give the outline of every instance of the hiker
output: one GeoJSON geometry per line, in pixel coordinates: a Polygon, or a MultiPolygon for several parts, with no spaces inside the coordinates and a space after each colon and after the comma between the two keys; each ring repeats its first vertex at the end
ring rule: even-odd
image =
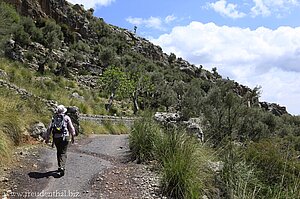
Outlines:
{"type": "Polygon", "coordinates": [[[56,147],[57,151],[58,171],[59,172],[61,176],[63,176],[65,172],[65,167],[67,156],[67,148],[70,141],[70,136],[71,138],[71,142],[74,143],[75,130],[71,120],[69,116],[65,115],[67,109],[62,105],[57,106],[57,107],[56,111],[48,128],[45,137],[45,142],[48,143],[50,138],[51,132],[52,134],[53,139],[52,148],[53,146],[53,142],[56,147]]]}

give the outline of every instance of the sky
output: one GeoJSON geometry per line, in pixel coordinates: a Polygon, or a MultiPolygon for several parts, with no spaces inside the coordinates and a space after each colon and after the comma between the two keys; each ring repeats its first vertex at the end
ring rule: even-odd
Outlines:
{"type": "Polygon", "coordinates": [[[136,34],[149,40],[155,44],[161,46],[165,53],[170,54],[171,52],[197,66],[201,65],[209,71],[215,66],[220,75],[227,77],[251,88],[262,86],[260,100],[278,104],[287,107],[288,112],[294,115],[300,115],[300,0],[191,0],[85,0],[68,0],[72,3],[83,4],[86,9],[95,8],[94,15],[102,18],[108,23],[133,31],[135,26],[137,27],[136,34]]]}

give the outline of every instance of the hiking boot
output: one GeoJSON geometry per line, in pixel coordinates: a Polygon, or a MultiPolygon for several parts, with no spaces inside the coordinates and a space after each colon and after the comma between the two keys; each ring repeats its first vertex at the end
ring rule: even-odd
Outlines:
{"type": "Polygon", "coordinates": [[[58,172],[60,173],[60,176],[64,176],[65,172],[65,169],[63,168],[58,168],[58,172]]]}

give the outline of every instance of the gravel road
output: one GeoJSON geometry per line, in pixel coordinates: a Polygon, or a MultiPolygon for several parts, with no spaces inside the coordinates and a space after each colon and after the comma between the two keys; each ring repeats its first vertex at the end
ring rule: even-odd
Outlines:
{"type": "Polygon", "coordinates": [[[22,168],[11,172],[11,176],[16,181],[14,186],[16,189],[12,188],[10,195],[10,198],[62,198],[95,198],[91,189],[91,182],[100,174],[105,170],[109,169],[117,162],[121,162],[126,160],[129,151],[128,146],[128,135],[94,135],[80,141],[76,144],[70,145],[67,154],[66,174],[62,177],[59,176],[56,171],[57,170],[56,149],[46,146],[39,149],[37,158],[28,156],[24,160],[22,168]]]}
{"type": "Polygon", "coordinates": [[[56,149],[44,145],[33,150],[23,151],[16,153],[20,160],[18,168],[7,168],[11,171],[8,177],[6,199],[11,198],[35,198],[39,199],[50,198],[64,199],[68,198],[101,199],[132,199],[149,198],[147,199],[165,198],[160,194],[159,183],[159,178],[156,172],[149,166],[132,162],[129,157],[128,135],[93,135],[79,141],[68,148],[67,156],[66,172],[64,176],[60,177],[57,172],[56,149]]]}

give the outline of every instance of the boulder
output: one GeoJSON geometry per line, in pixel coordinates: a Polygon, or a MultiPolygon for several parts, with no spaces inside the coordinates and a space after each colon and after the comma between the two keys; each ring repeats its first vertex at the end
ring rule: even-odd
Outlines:
{"type": "Polygon", "coordinates": [[[5,51],[5,55],[11,59],[16,60],[18,60],[19,56],[17,51],[15,50],[16,46],[16,42],[12,39],[8,40],[5,44],[5,48],[4,46],[5,51]]]}
{"type": "Polygon", "coordinates": [[[77,136],[81,131],[79,120],[79,108],[74,106],[70,106],[72,107],[67,107],[67,110],[66,115],[68,115],[71,119],[75,129],[76,133],[77,136]]]}
{"type": "Polygon", "coordinates": [[[80,95],[76,92],[75,92],[71,94],[71,98],[74,98],[80,100],[80,101],[84,101],[84,97],[80,95]]]}
{"type": "Polygon", "coordinates": [[[186,128],[187,132],[191,134],[196,136],[197,137],[199,141],[203,142],[204,140],[204,134],[201,127],[201,119],[199,118],[190,118],[188,121],[184,121],[183,123],[186,128]]]}
{"type": "Polygon", "coordinates": [[[38,122],[34,124],[33,125],[31,128],[30,132],[29,132],[31,137],[38,139],[39,139],[39,138],[44,136],[47,130],[45,126],[42,122],[38,122]]]}
{"type": "Polygon", "coordinates": [[[98,76],[86,75],[80,75],[82,76],[77,76],[77,80],[80,84],[82,86],[86,86],[88,88],[96,88],[97,84],[97,82],[99,78],[98,76]]]}
{"type": "Polygon", "coordinates": [[[4,70],[0,69],[0,78],[6,78],[7,76],[7,74],[4,70]]]}
{"type": "Polygon", "coordinates": [[[73,9],[81,14],[83,14],[85,11],[84,6],[82,4],[78,5],[80,4],[75,4],[73,7],[73,9]]]}
{"type": "Polygon", "coordinates": [[[180,121],[181,117],[182,116],[178,113],[174,113],[162,112],[156,112],[154,116],[154,119],[159,122],[164,123],[164,124],[172,122],[176,122],[180,121]]]}

